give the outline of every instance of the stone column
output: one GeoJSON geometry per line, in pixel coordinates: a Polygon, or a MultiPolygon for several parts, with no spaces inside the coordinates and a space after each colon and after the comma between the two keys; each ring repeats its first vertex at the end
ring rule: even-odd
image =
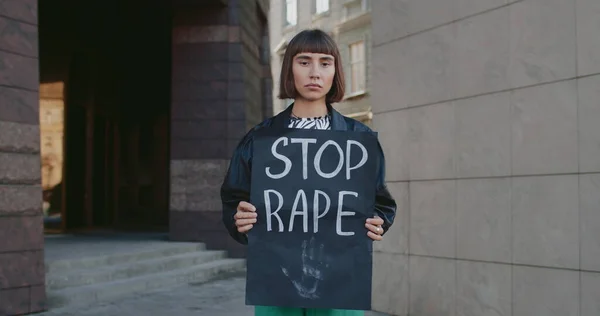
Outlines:
{"type": "Polygon", "coordinates": [[[227,1],[227,6],[214,4],[210,7],[182,6],[175,9],[173,32],[171,152],[171,197],[170,236],[174,240],[203,241],[211,248],[230,250],[231,256],[244,256],[243,247],[229,237],[221,221],[220,186],[227,170],[232,152],[247,131],[271,114],[264,94],[270,94],[268,77],[260,53],[261,43],[267,43],[263,36],[266,12],[269,5],[264,1],[232,1],[227,1]]]}
{"type": "Polygon", "coordinates": [[[42,311],[45,299],[45,288],[41,183],[40,163],[39,106],[38,47],[37,0],[21,0],[0,2],[0,315],[22,314],[42,311]]]}
{"type": "Polygon", "coordinates": [[[171,152],[170,236],[172,240],[205,242],[211,248],[231,250],[232,255],[242,255],[243,248],[229,237],[221,221],[220,187],[228,166],[232,151],[246,131],[242,56],[236,7],[176,7],[173,29],[171,152]]]}

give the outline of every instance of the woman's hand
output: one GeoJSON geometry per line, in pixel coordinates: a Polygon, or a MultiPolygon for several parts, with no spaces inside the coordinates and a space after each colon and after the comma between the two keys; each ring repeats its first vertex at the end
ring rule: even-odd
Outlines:
{"type": "Polygon", "coordinates": [[[257,221],[257,217],[256,208],[251,204],[247,202],[242,201],[238,204],[237,211],[234,215],[235,224],[239,233],[246,233],[252,228],[254,223],[257,221]]]}
{"type": "Polygon", "coordinates": [[[369,237],[375,241],[379,241],[383,239],[382,235],[384,231],[382,227],[384,220],[377,216],[372,217],[374,218],[368,218],[366,221],[365,227],[369,230],[367,234],[369,237]]]}

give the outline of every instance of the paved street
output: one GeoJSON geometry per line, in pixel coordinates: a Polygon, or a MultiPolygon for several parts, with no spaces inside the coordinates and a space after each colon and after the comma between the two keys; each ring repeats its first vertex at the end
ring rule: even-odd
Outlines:
{"type": "MultiPolygon", "coordinates": [[[[201,315],[220,316],[238,316],[253,315],[253,308],[244,305],[245,277],[235,277],[204,284],[193,284],[150,292],[143,295],[134,295],[121,300],[84,308],[52,310],[38,315],[49,316],[120,316],[124,315],[131,316],[141,315],[148,316],[193,316],[201,315]]],[[[383,316],[384,314],[369,312],[366,316],[383,316]]]]}

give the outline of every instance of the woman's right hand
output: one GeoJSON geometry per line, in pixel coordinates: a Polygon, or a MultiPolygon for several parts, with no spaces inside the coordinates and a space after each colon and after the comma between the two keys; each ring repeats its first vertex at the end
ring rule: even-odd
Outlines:
{"type": "Polygon", "coordinates": [[[239,233],[246,233],[252,228],[254,223],[257,221],[257,217],[256,208],[251,204],[242,200],[238,205],[237,211],[234,216],[235,224],[239,233]]]}

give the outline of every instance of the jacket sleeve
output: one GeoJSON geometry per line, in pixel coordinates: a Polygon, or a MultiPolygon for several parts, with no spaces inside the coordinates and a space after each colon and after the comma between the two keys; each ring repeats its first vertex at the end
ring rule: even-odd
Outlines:
{"type": "Polygon", "coordinates": [[[377,181],[377,185],[375,205],[375,210],[376,214],[384,220],[382,227],[384,231],[383,234],[387,232],[394,222],[397,208],[396,202],[386,186],[385,177],[386,170],[385,165],[385,157],[382,149],[380,144],[378,144],[381,158],[379,168],[377,181]]]}
{"type": "Polygon", "coordinates": [[[230,236],[238,242],[242,244],[247,244],[248,240],[246,235],[237,231],[234,218],[239,202],[244,201],[249,201],[250,197],[251,177],[251,167],[252,143],[250,133],[248,133],[240,142],[234,151],[226,174],[220,190],[220,194],[222,203],[222,221],[230,236]]]}

